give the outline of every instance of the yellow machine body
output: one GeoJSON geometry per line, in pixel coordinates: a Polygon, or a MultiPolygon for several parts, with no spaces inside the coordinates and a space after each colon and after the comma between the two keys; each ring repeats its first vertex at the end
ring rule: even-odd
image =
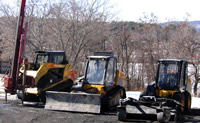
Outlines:
{"type": "MultiPolygon", "coordinates": [[[[63,52],[59,52],[53,51],[49,52],[39,51],[41,52],[37,52],[36,61],[35,63],[30,63],[26,66],[28,66],[25,71],[25,65],[23,65],[20,69],[21,77],[24,73],[26,75],[25,88],[25,94],[28,100],[32,101],[31,100],[32,96],[40,97],[39,96],[47,91],[51,90],[52,91],[71,91],[71,86],[72,88],[74,81],[78,78],[78,74],[77,70],[73,69],[72,65],[67,63],[65,63],[65,53],[63,52]],[[51,61],[47,60],[49,59],[53,60],[51,61]],[[30,94],[31,96],[29,99],[30,94]],[[23,72],[26,71],[26,73],[23,72]]],[[[18,98],[22,99],[21,93],[20,91],[18,98]]]]}
{"type": "MultiPolygon", "coordinates": [[[[156,96],[160,97],[173,98],[174,94],[180,92],[177,90],[169,90],[157,89],[156,92],[156,96]]],[[[191,89],[192,84],[190,79],[188,76],[187,83],[187,87],[186,89],[190,94],[191,92],[192,87],[191,89]]]]}
{"type": "Polygon", "coordinates": [[[83,82],[82,80],[82,85],[78,87],[74,87],[73,91],[71,93],[49,92],[47,94],[47,101],[45,107],[45,109],[56,110],[60,110],[78,112],[99,113],[101,112],[102,108],[102,107],[107,106],[108,108],[116,106],[119,104],[119,99],[127,97],[125,92],[126,88],[126,77],[123,73],[118,70],[117,69],[117,62],[116,57],[110,54],[101,54],[103,53],[92,56],[90,56],[89,55],[84,78],[83,82]]]}
{"type": "MultiPolygon", "coordinates": [[[[105,85],[98,85],[88,84],[84,84],[83,87],[84,90],[87,90],[93,93],[100,94],[106,94],[107,92],[105,88],[105,85]]],[[[114,83],[116,84],[113,84],[113,88],[119,85],[119,86],[126,87],[126,76],[121,71],[117,70],[116,79],[115,77],[115,82],[114,83]]]]}

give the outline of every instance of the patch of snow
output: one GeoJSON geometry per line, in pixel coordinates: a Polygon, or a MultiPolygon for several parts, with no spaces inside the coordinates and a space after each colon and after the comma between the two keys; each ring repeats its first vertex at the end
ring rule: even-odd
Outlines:
{"type": "Polygon", "coordinates": [[[192,97],[191,108],[194,108],[197,109],[195,108],[199,109],[200,107],[200,98],[196,97],[192,97]]]}
{"type": "Polygon", "coordinates": [[[0,87],[3,87],[4,85],[3,81],[2,81],[0,77],[0,87]]]}
{"type": "MultiPolygon", "coordinates": [[[[7,100],[17,100],[17,95],[13,95],[7,94],[7,100]]],[[[5,93],[1,93],[0,95],[0,99],[5,99],[5,93]]]]}
{"type": "Polygon", "coordinates": [[[131,97],[138,100],[141,93],[140,91],[127,91],[126,93],[126,97],[131,97]]]}

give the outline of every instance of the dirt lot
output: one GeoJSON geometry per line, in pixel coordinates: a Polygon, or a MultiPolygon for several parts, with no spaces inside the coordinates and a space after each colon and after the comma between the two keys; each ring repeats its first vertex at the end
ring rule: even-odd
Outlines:
{"type": "MultiPolygon", "coordinates": [[[[72,123],[96,123],[94,122],[103,123],[120,123],[120,121],[118,121],[117,116],[115,112],[105,112],[107,113],[97,115],[93,114],[76,113],[68,112],[55,111],[45,110],[43,106],[44,105],[34,103],[30,104],[30,103],[24,105],[26,106],[22,106],[20,101],[18,100],[14,100],[8,101],[8,104],[5,104],[5,101],[1,99],[0,102],[0,123],[49,123],[57,123],[61,122],[72,123]]],[[[200,122],[200,116],[194,116],[196,115],[200,115],[199,110],[193,110],[193,116],[184,116],[183,119],[185,119],[181,122],[200,122]]],[[[156,122],[154,117],[153,119],[151,116],[148,120],[130,120],[127,122],[156,122]]]]}
{"type": "Polygon", "coordinates": [[[88,114],[78,113],[63,112],[59,111],[55,111],[45,110],[42,105],[32,104],[25,104],[25,106],[20,105],[20,101],[9,101],[8,104],[5,104],[5,102],[1,100],[0,103],[0,123],[44,123],[48,122],[49,123],[69,122],[70,123],[86,123],[103,122],[107,123],[114,122],[118,122],[117,119],[116,114],[114,113],[110,113],[108,116],[107,114],[101,115],[88,114]]]}

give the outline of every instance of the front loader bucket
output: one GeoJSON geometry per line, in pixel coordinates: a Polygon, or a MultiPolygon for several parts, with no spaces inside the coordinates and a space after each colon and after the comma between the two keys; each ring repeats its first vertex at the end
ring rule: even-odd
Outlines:
{"type": "Polygon", "coordinates": [[[98,94],[79,93],[75,93],[61,92],[51,91],[47,91],[46,94],[46,100],[45,109],[54,110],[70,111],[74,112],[78,112],[95,113],[100,113],[101,106],[101,102],[100,95],[98,94]]]}

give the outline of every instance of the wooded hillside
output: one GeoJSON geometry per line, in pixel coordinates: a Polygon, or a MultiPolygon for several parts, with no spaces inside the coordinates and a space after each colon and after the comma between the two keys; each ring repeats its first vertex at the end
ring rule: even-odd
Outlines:
{"type": "MultiPolygon", "coordinates": [[[[140,90],[144,89],[146,83],[154,81],[156,69],[156,61],[159,59],[164,59],[168,58],[173,59],[186,59],[191,63],[194,69],[190,72],[194,83],[194,91],[197,96],[197,85],[200,79],[199,69],[200,57],[200,33],[186,21],[181,23],[173,24],[167,23],[164,25],[159,24],[157,18],[154,16],[148,17],[144,17],[138,22],[126,22],[110,21],[113,15],[110,11],[110,7],[105,1],[99,0],[93,0],[89,2],[82,0],[63,0],[60,2],[52,5],[50,1],[48,4],[27,4],[26,9],[26,15],[25,22],[29,22],[28,39],[26,49],[26,57],[28,57],[29,61],[33,60],[34,51],[39,50],[64,50],[70,63],[72,63],[76,69],[80,71],[80,75],[83,75],[85,65],[82,64],[86,62],[86,56],[90,55],[95,51],[112,51],[117,56],[119,64],[119,69],[123,71],[126,74],[128,83],[129,90],[140,90]]],[[[0,4],[0,11],[1,15],[0,22],[0,60],[6,61],[10,61],[12,58],[14,46],[15,33],[17,22],[17,14],[16,9],[0,4]]],[[[34,0],[34,3],[39,3],[41,0],[34,0]]]]}

